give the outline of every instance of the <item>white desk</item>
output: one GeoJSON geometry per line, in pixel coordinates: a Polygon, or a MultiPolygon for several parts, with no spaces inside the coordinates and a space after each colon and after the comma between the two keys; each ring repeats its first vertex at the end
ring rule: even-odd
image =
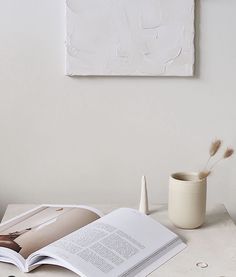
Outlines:
{"type": "MultiPolygon", "coordinates": [[[[208,209],[206,222],[201,228],[194,230],[183,230],[175,228],[169,221],[167,217],[167,205],[160,205],[158,206],[153,206],[151,216],[156,219],[179,235],[188,245],[188,247],[174,258],[159,268],[149,276],[154,277],[226,277],[236,277],[236,228],[228,213],[223,205],[217,205],[212,208],[208,209]],[[208,264],[208,268],[200,268],[196,266],[196,262],[204,262],[208,264]]],[[[25,274],[19,271],[16,267],[9,264],[0,263],[0,276],[3,277],[13,276],[18,277],[24,276],[31,277],[72,277],[79,276],[69,271],[55,266],[42,266],[33,271],[29,274],[25,274]]],[[[17,215],[18,214],[36,206],[34,205],[14,205],[16,204],[8,206],[3,220],[6,220],[17,215]]],[[[106,213],[117,207],[92,205],[106,213]]],[[[112,277],[116,276],[108,276],[112,277]]]]}

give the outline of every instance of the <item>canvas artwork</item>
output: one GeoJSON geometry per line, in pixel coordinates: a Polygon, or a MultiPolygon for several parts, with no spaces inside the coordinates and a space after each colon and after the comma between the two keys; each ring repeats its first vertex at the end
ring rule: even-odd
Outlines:
{"type": "Polygon", "coordinates": [[[70,76],[77,75],[107,75],[144,76],[192,76],[194,64],[194,0],[67,0],[66,5],[66,18],[67,22],[66,33],[66,74],[70,76]]]}

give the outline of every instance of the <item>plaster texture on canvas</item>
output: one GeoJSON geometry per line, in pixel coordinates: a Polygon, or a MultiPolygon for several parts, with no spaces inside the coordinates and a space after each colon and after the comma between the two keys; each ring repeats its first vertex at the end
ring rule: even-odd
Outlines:
{"type": "Polygon", "coordinates": [[[66,74],[71,76],[76,75],[116,75],[139,76],[193,76],[194,54],[194,0],[67,0],[66,4],[67,22],[66,55],[66,74]]]}

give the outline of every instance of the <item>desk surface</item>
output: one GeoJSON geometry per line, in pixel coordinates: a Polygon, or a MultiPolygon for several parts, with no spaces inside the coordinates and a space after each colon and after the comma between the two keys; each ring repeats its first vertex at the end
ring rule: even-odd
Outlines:
{"type": "MultiPolygon", "coordinates": [[[[193,230],[184,230],[174,227],[169,221],[167,217],[167,205],[159,205],[157,206],[152,206],[151,214],[150,216],[157,220],[176,233],[187,243],[188,247],[175,257],[148,276],[155,277],[181,277],[185,276],[190,277],[236,277],[236,228],[227,211],[223,205],[216,205],[213,207],[208,209],[207,214],[206,222],[201,228],[193,230]],[[195,266],[199,262],[203,262],[208,264],[208,267],[202,268],[195,266]]],[[[44,265],[31,272],[30,276],[35,277],[74,277],[79,275],[77,275],[60,267],[44,265]]],[[[4,216],[3,221],[11,218],[36,206],[34,205],[19,205],[14,204],[9,205],[4,216]]],[[[20,277],[25,276],[29,277],[29,274],[25,274],[19,271],[16,267],[9,264],[0,263],[0,276],[11,276],[20,277]]],[[[92,205],[95,207],[106,213],[107,213],[116,208],[115,206],[97,205],[92,205]]]]}

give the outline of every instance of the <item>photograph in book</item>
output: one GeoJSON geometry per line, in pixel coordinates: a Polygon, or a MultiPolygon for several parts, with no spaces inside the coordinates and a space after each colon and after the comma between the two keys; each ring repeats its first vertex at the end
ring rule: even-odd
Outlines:
{"type": "Polygon", "coordinates": [[[48,206],[40,209],[30,216],[23,217],[21,221],[16,221],[15,224],[11,224],[0,229],[0,247],[8,248],[17,252],[26,259],[32,253],[71,233],[101,217],[96,213],[87,209],[75,207],[52,207],[48,206]]]}

